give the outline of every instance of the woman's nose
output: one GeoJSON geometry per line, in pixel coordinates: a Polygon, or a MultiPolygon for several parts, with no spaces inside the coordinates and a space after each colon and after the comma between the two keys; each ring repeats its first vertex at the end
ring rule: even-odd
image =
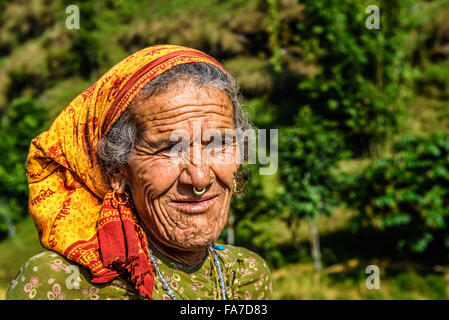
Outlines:
{"type": "Polygon", "coordinates": [[[179,183],[184,184],[192,185],[198,190],[202,189],[208,186],[211,182],[211,178],[210,167],[206,165],[199,165],[189,164],[185,166],[185,168],[179,178],[179,183]]]}

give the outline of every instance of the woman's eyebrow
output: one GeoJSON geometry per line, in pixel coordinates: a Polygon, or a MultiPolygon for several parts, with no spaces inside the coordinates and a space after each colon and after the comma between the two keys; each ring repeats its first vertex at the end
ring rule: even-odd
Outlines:
{"type": "Polygon", "coordinates": [[[164,138],[153,141],[155,140],[148,140],[144,142],[151,148],[156,149],[162,147],[173,145],[181,141],[181,139],[177,139],[164,138]]]}

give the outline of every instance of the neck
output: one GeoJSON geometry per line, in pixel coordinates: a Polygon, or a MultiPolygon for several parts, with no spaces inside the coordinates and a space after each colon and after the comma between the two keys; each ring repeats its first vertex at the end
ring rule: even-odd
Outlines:
{"type": "Polygon", "coordinates": [[[207,254],[207,248],[200,249],[192,251],[181,250],[177,248],[167,246],[159,241],[152,239],[149,236],[148,239],[149,247],[155,250],[167,257],[177,262],[179,262],[191,268],[194,268],[200,264],[204,259],[207,254]]]}

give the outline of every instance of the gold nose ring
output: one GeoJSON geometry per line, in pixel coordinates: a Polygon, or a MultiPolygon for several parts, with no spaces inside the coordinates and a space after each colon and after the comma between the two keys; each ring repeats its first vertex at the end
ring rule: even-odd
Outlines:
{"type": "MultiPolygon", "coordinates": [[[[194,186],[193,187],[193,192],[197,195],[201,195],[205,193],[206,189],[206,187],[203,188],[199,190],[194,186]]],[[[210,172],[210,179],[211,179],[210,183],[212,183],[213,182],[215,178],[215,174],[212,172],[210,172]]]]}
{"type": "Polygon", "coordinates": [[[195,186],[193,186],[193,192],[197,195],[201,195],[205,193],[206,189],[206,187],[202,188],[201,190],[197,190],[195,186]]]}

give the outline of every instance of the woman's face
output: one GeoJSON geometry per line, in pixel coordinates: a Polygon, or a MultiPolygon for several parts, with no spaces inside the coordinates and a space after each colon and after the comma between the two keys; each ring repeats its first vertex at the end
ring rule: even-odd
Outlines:
{"type": "MultiPolygon", "coordinates": [[[[237,161],[210,163],[210,158],[202,157],[194,159],[194,155],[199,156],[214,138],[204,135],[205,132],[221,133],[224,140],[225,130],[234,130],[233,117],[233,106],[228,96],[219,89],[209,86],[200,86],[190,81],[180,81],[169,86],[166,92],[154,95],[133,105],[132,110],[138,122],[140,135],[136,144],[130,155],[126,172],[127,183],[131,190],[135,206],[151,237],[164,245],[184,250],[195,250],[204,248],[218,237],[226,223],[234,176],[238,168],[237,161]],[[169,141],[173,133],[178,139],[182,132],[185,150],[173,153],[173,147],[179,140],[169,141]],[[193,190],[193,186],[198,190],[207,188],[203,195],[196,195],[193,190]],[[194,139],[200,132],[204,141],[195,140],[199,143],[194,145],[194,139]],[[173,157],[174,153],[179,157],[177,162],[173,157]]],[[[224,153],[237,152],[236,143],[222,145],[220,140],[220,151],[224,153]]]]}

